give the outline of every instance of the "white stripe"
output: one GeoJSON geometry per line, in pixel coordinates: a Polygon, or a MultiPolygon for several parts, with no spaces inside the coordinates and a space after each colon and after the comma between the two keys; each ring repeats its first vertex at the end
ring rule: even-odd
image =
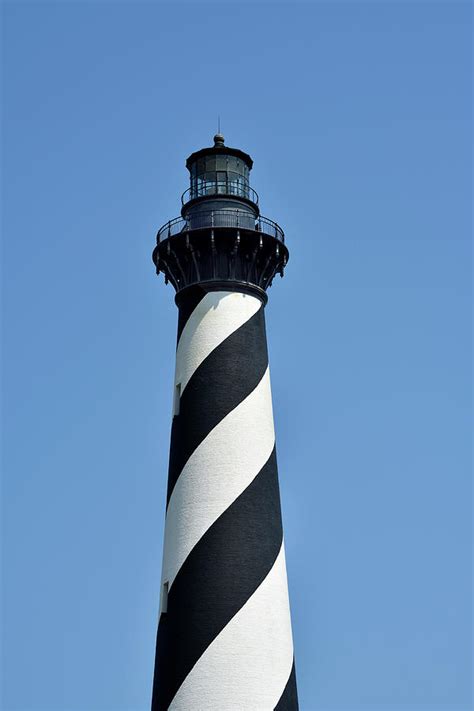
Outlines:
{"type": "Polygon", "coordinates": [[[184,326],[177,348],[176,363],[175,386],[180,384],[182,393],[195,370],[216,347],[254,315],[262,306],[261,300],[250,295],[234,292],[216,291],[207,293],[197,305],[184,326]]]}
{"type": "Polygon", "coordinates": [[[162,581],[168,582],[170,588],[180,568],[195,545],[207,530],[244,490],[259,472],[270,456],[275,442],[269,370],[268,368],[255,389],[233,410],[220,421],[195,450],[185,465],[175,485],[169,503],[166,521],[162,581]]]}
{"type": "Polygon", "coordinates": [[[188,711],[193,708],[202,711],[270,711],[275,708],[284,690],[291,671],[293,660],[293,651],[284,550],[284,544],[270,572],[260,586],[206,650],[185,679],[169,707],[174,711],[188,711]]]}

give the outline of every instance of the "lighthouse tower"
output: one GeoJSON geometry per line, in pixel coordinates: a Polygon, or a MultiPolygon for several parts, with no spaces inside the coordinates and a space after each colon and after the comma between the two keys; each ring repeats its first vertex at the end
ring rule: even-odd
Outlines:
{"type": "Polygon", "coordinates": [[[293,711],[298,708],[278,480],[264,312],[268,288],[277,272],[282,275],[289,256],[281,227],[259,213],[258,195],[248,184],[253,161],[247,153],[224,145],[224,137],[217,133],[213,146],[194,152],[185,163],[190,173],[190,187],[183,193],[181,216],[168,222],[159,230],[153,256],[156,268],[175,289],[179,315],[163,562],[152,705],[152,711],[178,710],[183,711],[293,711]]]}

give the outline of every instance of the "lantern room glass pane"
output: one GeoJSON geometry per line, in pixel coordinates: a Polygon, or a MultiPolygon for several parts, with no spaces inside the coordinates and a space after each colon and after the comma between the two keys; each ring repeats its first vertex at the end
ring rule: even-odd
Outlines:
{"type": "Polygon", "coordinates": [[[231,172],[237,172],[237,159],[233,156],[228,156],[228,171],[231,172]]]}
{"type": "Polygon", "coordinates": [[[205,177],[204,175],[205,181],[205,194],[212,195],[210,194],[215,194],[216,190],[216,172],[206,172],[205,177]]]}
{"type": "Polygon", "coordinates": [[[227,192],[227,173],[224,171],[221,171],[217,172],[217,193],[222,194],[226,194],[227,192]]]}

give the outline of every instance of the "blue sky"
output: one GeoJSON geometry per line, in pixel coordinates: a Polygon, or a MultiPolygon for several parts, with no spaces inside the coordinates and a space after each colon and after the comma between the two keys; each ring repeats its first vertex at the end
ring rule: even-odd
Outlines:
{"type": "Polygon", "coordinates": [[[227,143],[249,152],[255,160],[252,185],[259,191],[263,213],[283,225],[291,255],[285,278],[271,287],[267,322],[301,711],[467,711],[471,708],[470,349],[470,234],[471,7],[461,2],[154,3],[66,2],[6,2],[3,6],[4,386],[3,573],[4,708],[8,711],[141,711],[149,707],[157,616],[177,313],[172,292],[154,273],[151,256],[156,228],[179,213],[179,196],[187,186],[186,155],[210,143],[219,113],[227,143]]]}

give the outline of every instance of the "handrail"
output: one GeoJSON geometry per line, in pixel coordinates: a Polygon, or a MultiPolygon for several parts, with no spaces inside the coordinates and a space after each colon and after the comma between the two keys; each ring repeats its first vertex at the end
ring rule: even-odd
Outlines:
{"type": "Polygon", "coordinates": [[[249,200],[258,205],[259,198],[257,192],[252,188],[247,185],[240,185],[231,180],[221,181],[207,181],[203,186],[193,186],[189,188],[182,194],[181,201],[184,206],[190,201],[200,197],[206,197],[216,195],[230,195],[236,197],[241,197],[249,200]]]}
{"type": "Polygon", "coordinates": [[[227,210],[223,209],[203,212],[198,212],[188,218],[178,217],[171,220],[161,227],[157,234],[157,245],[163,240],[183,232],[192,231],[201,229],[224,228],[238,228],[246,230],[254,230],[272,236],[284,244],[285,241],[284,232],[278,224],[268,218],[261,216],[255,217],[251,214],[242,210],[227,210]]]}

